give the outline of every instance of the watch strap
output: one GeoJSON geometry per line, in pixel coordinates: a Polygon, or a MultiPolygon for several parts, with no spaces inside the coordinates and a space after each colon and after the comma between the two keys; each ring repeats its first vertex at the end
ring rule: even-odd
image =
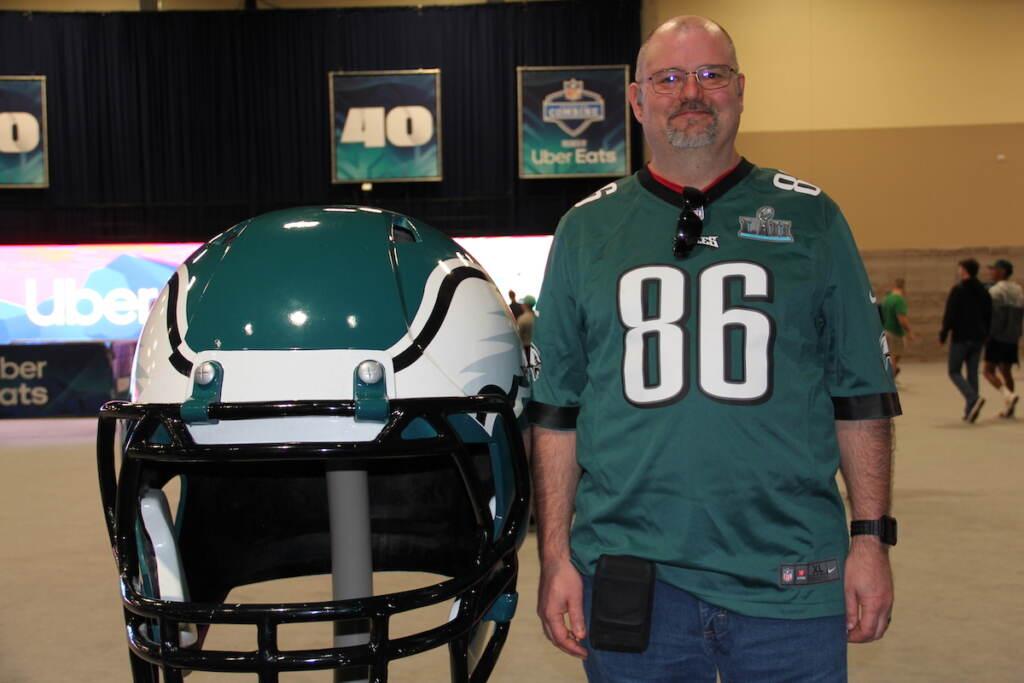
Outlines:
{"type": "Polygon", "coordinates": [[[863,535],[874,535],[879,537],[882,542],[888,545],[896,545],[897,539],[897,523],[894,518],[887,516],[882,516],[881,518],[873,520],[852,520],[850,526],[850,536],[863,535]]]}

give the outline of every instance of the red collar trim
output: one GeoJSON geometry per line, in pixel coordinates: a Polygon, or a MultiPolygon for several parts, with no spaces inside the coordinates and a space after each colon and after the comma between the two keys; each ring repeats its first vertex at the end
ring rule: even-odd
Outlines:
{"type": "MultiPolygon", "coordinates": [[[[684,187],[658,174],[652,169],[649,163],[647,168],[652,178],[659,183],[676,193],[681,193],[684,187]]],[[[742,162],[742,158],[741,161],[716,178],[701,190],[705,193],[732,173],[742,162]]]]}

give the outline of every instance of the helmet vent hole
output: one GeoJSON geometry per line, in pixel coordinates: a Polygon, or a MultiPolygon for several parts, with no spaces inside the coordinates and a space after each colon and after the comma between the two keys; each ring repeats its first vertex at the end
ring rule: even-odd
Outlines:
{"type": "Polygon", "coordinates": [[[416,234],[409,228],[403,225],[396,224],[392,224],[391,229],[391,238],[394,243],[414,243],[418,241],[416,234]]]}

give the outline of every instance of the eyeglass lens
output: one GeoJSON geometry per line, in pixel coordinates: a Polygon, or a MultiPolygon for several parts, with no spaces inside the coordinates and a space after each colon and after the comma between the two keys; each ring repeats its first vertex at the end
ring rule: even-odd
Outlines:
{"type": "Polygon", "coordinates": [[[656,93],[669,94],[677,92],[684,87],[690,73],[694,74],[698,83],[706,90],[722,88],[729,84],[732,78],[733,68],[726,65],[707,65],[690,72],[680,69],[664,69],[656,72],[649,78],[656,93]]]}

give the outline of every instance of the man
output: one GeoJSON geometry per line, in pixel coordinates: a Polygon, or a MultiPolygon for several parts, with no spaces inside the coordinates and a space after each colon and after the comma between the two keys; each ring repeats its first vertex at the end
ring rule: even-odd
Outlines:
{"type": "Polygon", "coordinates": [[[899,413],[898,398],[881,347],[882,331],[871,291],[847,224],[835,204],[815,186],[742,159],[735,148],[745,84],[731,39],[721,27],[705,18],[675,17],[652,33],[641,49],[629,98],[651,151],[650,166],[581,200],[559,223],[545,274],[534,341],[543,362],[533,392],[534,470],[541,562],[538,610],[548,639],[565,652],[581,658],[590,681],[714,681],[718,670],[725,680],[846,680],[846,643],[876,640],[886,631],[894,596],[886,542],[896,542],[890,510],[891,416],[899,413]],[[881,535],[849,535],[834,475],[841,465],[855,521],[881,535]],[[628,566],[624,575],[603,574],[600,584],[639,586],[590,594],[601,557],[605,566],[628,566]],[[618,597],[636,618],[618,639],[614,626],[618,597]],[[640,654],[607,650],[617,639],[642,647],[644,625],[650,624],[649,646],[640,654]],[[656,575],[652,613],[642,613],[651,561],[656,575]]]}
{"type": "Polygon", "coordinates": [[[949,349],[947,369],[950,378],[965,400],[964,420],[974,424],[986,400],[979,394],[978,371],[981,352],[991,324],[992,301],[988,293],[977,278],[979,264],[974,258],[968,258],[958,263],[958,283],[951,289],[946,302],[939,342],[944,345],[951,332],[952,338],[949,349]]]}
{"type": "Polygon", "coordinates": [[[533,337],[536,315],[534,311],[536,300],[532,295],[526,295],[523,299],[521,306],[522,311],[517,318],[517,325],[520,337],[527,360],[531,357],[530,349],[533,337]]]}
{"type": "Polygon", "coordinates": [[[908,309],[905,297],[905,278],[895,278],[893,289],[889,291],[882,303],[882,311],[883,325],[890,355],[894,378],[900,373],[899,363],[904,351],[904,340],[911,341],[913,337],[907,316],[908,309]]]}
{"type": "Polygon", "coordinates": [[[508,290],[509,303],[509,307],[514,319],[518,319],[523,310],[522,304],[517,301],[516,293],[512,290],[508,290]]]}
{"type": "Polygon", "coordinates": [[[1015,385],[1012,373],[1012,365],[1019,364],[1018,350],[1024,316],[1024,288],[1009,279],[1013,272],[1013,264],[1003,258],[988,266],[993,284],[988,291],[992,301],[992,315],[989,339],[985,348],[983,373],[989,383],[1002,393],[1005,403],[999,417],[1012,418],[1019,398],[1015,391],[1015,385]],[[1003,380],[996,373],[997,369],[1003,380]]]}

